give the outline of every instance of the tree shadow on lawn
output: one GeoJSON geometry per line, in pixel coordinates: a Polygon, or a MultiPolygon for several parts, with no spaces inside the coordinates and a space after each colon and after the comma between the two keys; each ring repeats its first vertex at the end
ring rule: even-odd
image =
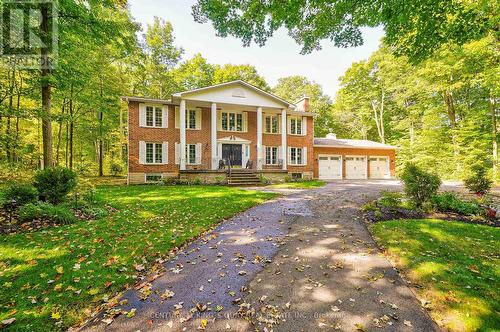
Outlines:
{"type": "Polygon", "coordinates": [[[483,330],[499,328],[500,300],[498,290],[500,286],[499,256],[500,252],[500,229],[492,227],[439,220],[409,220],[407,221],[388,221],[372,226],[376,236],[385,247],[391,258],[395,260],[397,266],[401,266],[413,282],[419,296],[429,302],[432,315],[440,325],[453,330],[483,330]]]}

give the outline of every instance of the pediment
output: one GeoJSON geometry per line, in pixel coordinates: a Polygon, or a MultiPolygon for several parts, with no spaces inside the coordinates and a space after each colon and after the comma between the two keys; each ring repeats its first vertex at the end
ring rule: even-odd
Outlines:
{"type": "Polygon", "coordinates": [[[217,141],[220,143],[237,143],[246,144],[250,144],[251,142],[250,140],[244,139],[234,135],[229,135],[229,136],[221,138],[220,137],[217,141]]]}
{"type": "Polygon", "coordinates": [[[189,100],[212,102],[224,104],[230,104],[260,107],[279,108],[288,108],[291,104],[280,98],[242,81],[232,81],[234,82],[225,83],[204,88],[178,93],[173,96],[189,100]]]}

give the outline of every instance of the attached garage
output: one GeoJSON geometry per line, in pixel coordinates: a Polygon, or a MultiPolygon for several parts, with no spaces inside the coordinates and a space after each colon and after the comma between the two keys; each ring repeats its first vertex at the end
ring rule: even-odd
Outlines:
{"type": "Polygon", "coordinates": [[[337,139],[334,135],[330,134],[323,138],[314,138],[314,177],[320,179],[328,180],[341,179],[389,179],[394,177],[395,163],[395,155],[396,147],[367,140],[337,139]]]}
{"type": "Polygon", "coordinates": [[[366,156],[346,156],[345,159],[346,179],[366,179],[368,175],[367,163],[366,156]]]}
{"type": "Polygon", "coordinates": [[[327,180],[334,179],[342,179],[342,157],[339,155],[321,155],[318,157],[319,177],[321,179],[327,180]]]}

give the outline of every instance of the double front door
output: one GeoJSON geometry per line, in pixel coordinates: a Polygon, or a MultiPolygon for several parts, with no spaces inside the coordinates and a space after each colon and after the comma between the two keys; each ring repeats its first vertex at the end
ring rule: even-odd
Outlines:
{"type": "Polygon", "coordinates": [[[232,166],[242,166],[242,145],[240,144],[222,144],[222,158],[225,162],[227,164],[231,163],[229,164],[232,166]]]}

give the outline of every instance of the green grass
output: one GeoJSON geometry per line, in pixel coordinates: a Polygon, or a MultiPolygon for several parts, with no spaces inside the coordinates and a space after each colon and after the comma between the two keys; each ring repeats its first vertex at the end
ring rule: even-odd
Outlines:
{"type": "Polygon", "coordinates": [[[289,182],[271,185],[267,187],[269,188],[284,189],[310,189],[324,186],[327,182],[317,180],[314,180],[310,181],[305,181],[289,182]]]}
{"type": "Polygon", "coordinates": [[[156,258],[167,255],[169,250],[198,235],[221,220],[275,196],[271,193],[241,190],[235,188],[210,186],[108,186],[98,189],[98,197],[118,209],[116,213],[103,219],[42,230],[38,232],[0,236],[0,321],[12,317],[17,320],[9,327],[13,330],[60,330],[79,323],[106,298],[135,283],[136,264],[152,266],[156,258]]]}
{"type": "Polygon", "coordinates": [[[430,301],[430,314],[443,329],[456,331],[495,330],[500,327],[500,229],[486,226],[438,220],[395,220],[375,224],[370,227],[378,242],[385,247],[387,254],[417,286],[418,298],[430,301]]]}

